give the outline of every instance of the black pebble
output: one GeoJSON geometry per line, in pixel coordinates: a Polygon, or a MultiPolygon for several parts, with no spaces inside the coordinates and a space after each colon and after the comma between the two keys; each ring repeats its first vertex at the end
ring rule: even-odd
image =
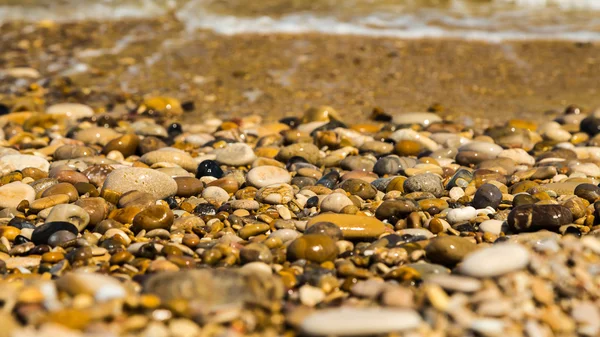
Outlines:
{"type": "Polygon", "coordinates": [[[206,176],[211,176],[217,178],[217,179],[222,177],[224,173],[216,161],[212,160],[204,160],[199,164],[196,175],[196,178],[200,178],[206,176]]]}

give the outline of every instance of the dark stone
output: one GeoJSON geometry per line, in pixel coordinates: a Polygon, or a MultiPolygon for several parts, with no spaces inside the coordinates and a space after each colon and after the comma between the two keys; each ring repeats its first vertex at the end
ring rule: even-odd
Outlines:
{"type": "Polygon", "coordinates": [[[373,172],[379,175],[379,176],[390,175],[398,173],[401,169],[401,162],[399,157],[395,156],[387,156],[378,159],[373,168],[373,172]]]}
{"type": "Polygon", "coordinates": [[[308,197],[307,202],[305,207],[308,208],[317,207],[319,200],[318,196],[313,196],[309,198],[308,197]]]}
{"type": "Polygon", "coordinates": [[[294,185],[301,189],[308,186],[312,186],[316,184],[317,180],[316,179],[311,177],[307,177],[295,176],[291,181],[291,185],[294,185]]]}
{"type": "Polygon", "coordinates": [[[340,177],[340,174],[336,171],[335,170],[331,170],[321,178],[317,181],[316,185],[321,185],[331,189],[333,189],[340,177]]]}
{"type": "Polygon", "coordinates": [[[535,204],[538,200],[538,199],[534,197],[529,194],[517,194],[513,199],[513,207],[518,207],[518,206],[535,204]]]}
{"type": "Polygon", "coordinates": [[[395,223],[399,219],[407,217],[411,212],[418,211],[418,206],[415,202],[411,200],[406,199],[404,200],[387,200],[382,203],[377,209],[375,213],[375,217],[380,220],[387,220],[391,223],[395,223]]]}
{"type": "Polygon", "coordinates": [[[31,221],[21,218],[17,218],[15,217],[10,220],[7,225],[10,226],[15,227],[19,229],[29,228],[30,229],[35,229],[36,227],[31,221]]]}
{"type": "Polygon", "coordinates": [[[73,224],[69,222],[63,221],[57,221],[53,222],[49,222],[37,227],[33,232],[31,238],[33,242],[37,245],[42,244],[46,244],[51,235],[59,231],[68,231],[77,236],[78,232],[77,228],[73,224]]]}
{"type": "Polygon", "coordinates": [[[198,166],[197,172],[196,174],[196,178],[200,178],[206,176],[211,176],[217,178],[217,179],[222,177],[224,173],[216,161],[212,160],[203,160],[198,166]]]}
{"type": "Polygon", "coordinates": [[[167,131],[170,138],[174,138],[178,136],[183,132],[181,124],[177,123],[172,123],[167,127],[167,131]]]}
{"type": "Polygon", "coordinates": [[[454,187],[458,187],[465,188],[468,184],[473,178],[473,174],[471,171],[464,169],[459,169],[452,177],[448,183],[446,187],[447,191],[454,187]]]}
{"type": "Polygon", "coordinates": [[[216,209],[214,205],[207,203],[203,203],[205,204],[200,204],[195,207],[194,212],[195,213],[199,215],[204,216],[216,215],[216,209]]]}
{"type": "Polygon", "coordinates": [[[22,235],[17,235],[14,240],[14,245],[18,245],[26,243],[31,241],[29,239],[22,235]]]}
{"type": "Polygon", "coordinates": [[[280,123],[287,125],[292,129],[295,129],[301,122],[299,118],[297,117],[287,117],[280,119],[279,122],[280,123]]]}
{"type": "Polygon", "coordinates": [[[77,236],[71,232],[66,230],[61,230],[54,233],[48,238],[47,242],[51,247],[55,247],[62,246],[68,242],[74,240],[78,237],[77,236]]]}
{"type": "Polygon", "coordinates": [[[597,185],[586,183],[582,183],[584,184],[580,184],[575,188],[574,193],[577,196],[590,202],[591,203],[595,202],[599,197],[600,199],[600,187],[596,186],[597,185]]]}
{"type": "Polygon", "coordinates": [[[377,191],[372,185],[365,181],[361,179],[348,179],[341,183],[339,187],[345,191],[352,194],[360,197],[365,200],[369,199],[373,199],[377,195],[377,191]]]}
{"type": "Polygon", "coordinates": [[[333,223],[324,221],[322,222],[318,222],[309,227],[305,230],[304,234],[323,234],[332,238],[336,241],[343,239],[343,234],[341,230],[338,226],[333,223]]]}
{"type": "Polygon", "coordinates": [[[488,207],[492,207],[493,209],[497,209],[502,199],[502,193],[499,188],[494,185],[486,183],[480,186],[475,193],[473,201],[473,205],[476,209],[480,209],[488,207]]]}
{"type": "Polygon", "coordinates": [[[164,199],[167,203],[168,204],[170,209],[175,209],[179,206],[175,197],[173,196],[171,196],[164,199]]]}
{"type": "Polygon", "coordinates": [[[600,119],[594,117],[594,116],[590,116],[583,119],[580,124],[580,130],[590,135],[590,136],[594,136],[600,132],[600,119]]]}
{"type": "Polygon", "coordinates": [[[314,137],[317,133],[317,132],[322,131],[333,130],[337,128],[347,128],[347,125],[340,121],[336,120],[331,120],[331,121],[313,130],[310,135],[314,137]]]}
{"type": "Polygon", "coordinates": [[[510,228],[517,232],[534,231],[544,229],[553,231],[557,231],[562,226],[573,222],[573,217],[571,211],[567,208],[561,205],[537,205],[525,205],[516,207],[509,213],[508,222],[510,228]]]}

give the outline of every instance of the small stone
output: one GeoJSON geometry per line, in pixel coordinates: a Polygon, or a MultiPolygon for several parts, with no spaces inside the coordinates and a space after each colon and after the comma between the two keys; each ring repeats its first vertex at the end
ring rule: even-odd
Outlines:
{"type": "Polygon", "coordinates": [[[218,179],[222,177],[224,173],[216,161],[212,160],[203,160],[198,166],[196,173],[196,178],[199,178],[207,176],[213,177],[218,179]]]}
{"type": "Polygon", "coordinates": [[[69,222],[61,221],[59,222],[47,222],[35,228],[35,229],[32,233],[31,238],[32,242],[38,245],[44,244],[48,243],[50,237],[55,233],[61,231],[66,231],[71,233],[76,236],[79,232],[76,226],[69,222]]]}
{"type": "Polygon", "coordinates": [[[82,208],[76,205],[72,204],[61,204],[53,207],[46,219],[47,222],[52,222],[63,221],[72,223],[77,228],[80,233],[86,228],[90,221],[90,215],[82,208]]]}
{"type": "Polygon", "coordinates": [[[327,261],[332,261],[338,256],[338,248],[333,239],[325,235],[319,234],[307,234],[296,239],[287,247],[287,256],[290,261],[302,259],[318,263],[321,263],[327,261]]]}
{"type": "Polygon", "coordinates": [[[473,201],[473,205],[476,209],[480,209],[488,207],[495,209],[497,209],[499,205],[502,200],[502,193],[499,188],[491,184],[486,183],[480,186],[474,196],[473,201]]]}
{"type": "Polygon", "coordinates": [[[121,299],[125,297],[127,293],[124,287],[116,279],[106,275],[82,272],[72,272],[66,274],[57,280],[56,284],[59,290],[65,291],[73,296],[75,295],[84,294],[94,296],[95,300],[101,302],[113,299],[121,299]]]}
{"type": "Polygon", "coordinates": [[[444,191],[444,189],[440,177],[434,174],[430,173],[426,173],[409,177],[404,183],[404,189],[407,193],[414,192],[428,192],[432,194],[437,197],[441,197],[444,191]]]}
{"type": "Polygon", "coordinates": [[[475,278],[468,277],[456,275],[442,274],[435,274],[437,275],[432,275],[426,278],[426,282],[434,283],[440,286],[446,290],[453,291],[461,292],[470,293],[476,292],[482,288],[482,282],[475,278]]]}
{"type": "Polygon", "coordinates": [[[249,171],[246,177],[247,182],[251,185],[258,188],[262,188],[269,185],[286,183],[287,184],[291,182],[291,177],[288,171],[284,169],[274,166],[264,165],[266,166],[259,166],[254,168],[249,171]]]}
{"type": "Polygon", "coordinates": [[[174,149],[170,150],[168,148],[162,149],[145,153],[139,160],[150,166],[160,163],[170,163],[175,164],[190,172],[196,172],[197,166],[198,166],[195,160],[187,153],[183,151],[174,149]]]}
{"type": "Polygon", "coordinates": [[[9,208],[15,208],[24,200],[26,200],[30,203],[35,200],[36,192],[33,187],[27,184],[17,181],[15,181],[2,186],[0,186],[0,209],[9,208]]]}
{"type": "Polygon", "coordinates": [[[597,185],[584,183],[585,184],[580,184],[575,188],[574,193],[575,195],[588,201],[591,203],[595,202],[599,197],[600,199],[600,189],[597,185]]]}
{"type": "Polygon", "coordinates": [[[282,148],[279,152],[276,157],[279,161],[286,162],[291,158],[297,156],[306,159],[309,163],[313,164],[317,164],[320,158],[320,152],[318,148],[314,144],[308,143],[297,143],[282,148]]]}
{"type": "Polygon", "coordinates": [[[82,130],[76,133],[75,139],[80,141],[86,144],[91,145],[97,144],[103,146],[107,144],[108,142],[121,136],[121,134],[114,130],[110,128],[100,127],[94,127],[82,130]]]}
{"type": "Polygon", "coordinates": [[[318,222],[313,224],[304,231],[305,234],[322,234],[327,236],[337,241],[343,239],[343,233],[339,227],[333,223],[329,222],[318,222]]]}
{"type": "Polygon", "coordinates": [[[348,206],[353,205],[352,201],[345,194],[339,193],[332,193],[324,198],[321,203],[320,207],[323,212],[331,212],[340,213],[344,207],[348,206]]]}
{"type": "Polygon", "coordinates": [[[501,243],[493,246],[480,249],[466,256],[459,268],[462,273],[466,275],[479,278],[494,277],[503,275],[507,273],[525,268],[529,262],[530,256],[529,251],[520,244],[512,243],[501,243]]]}
{"type": "Polygon", "coordinates": [[[377,195],[377,190],[370,184],[360,179],[348,179],[341,183],[339,187],[345,191],[353,195],[359,196],[361,198],[365,200],[372,199],[377,195]]]}
{"type": "Polygon", "coordinates": [[[479,227],[482,232],[486,233],[490,233],[495,235],[499,235],[503,232],[507,233],[508,229],[508,225],[507,222],[499,220],[486,220],[480,224],[479,227]]]}
{"type": "Polygon", "coordinates": [[[319,288],[309,285],[303,285],[299,290],[299,294],[300,302],[306,306],[313,307],[322,302],[326,298],[326,294],[319,288]]]}
{"type": "Polygon", "coordinates": [[[229,195],[226,190],[220,187],[214,186],[209,186],[204,189],[201,196],[207,200],[212,201],[219,205],[225,202],[229,199],[229,195]]]}
{"type": "Polygon", "coordinates": [[[186,198],[199,195],[203,191],[203,186],[202,182],[198,179],[193,177],[175,177],[174,179],[177,185],[177,196],[186,198]]]}
{"type": "Polygon", "coordinates": [[[294,199],[294,192],[292,187],[288,184],[274,184],[272,185],[266,186],[258,190],[256,194],[256,199],[260,202],[271,204],[286,204],[294,199]]]}
{"type": "Polygon", "coordinates": [[[55,104],[47,108],[46,113],[50,114],[54,114],[65,115],[69,118],[76,119],[76,120],[88,117],[91,117],[95,114],[92,108],[86,105],[77,103],[58,103],[60,104],[55,104]]]}
{"type": "Polygon", "coordinates": [[[418,313],[412,310],[408,309],[374,308],[355,308],[343,307],[321,310],[317,311],[305,318],[301,324],[301,329],[304,334],[311,336],[356,336],[385,334],[419,328],[422,321],[418,313]]]}
{"type": "Polygon", "coordinates": [[[561,205],[546,205],[530,204],[516,207],[512,210],[508,216],[508,223],[511,229],[517,232],[532,231],[543,229],[554,231],[558,231],[561,226],[572,223],[573,219],[571,211],[567,208],[561,205]]]}
{"type": "Polygon", "coordinates": [[[408,113],[395,114],[393,117],[393,123],[402,125],[415,124],[419,124],[425,126],[427,126],[433,123],[437,123],[442,121],[441,117],[433,113],[427,112],[410,112],[408,113]]]}
{"type": "Polygon", "coordinates": [[[21,171],[27,168],[35,168],[45,172],[49,172],[50,163],[44,158],[32,155],[16,154],[3,155],[5,156],[0,157],[0,167],[5,167],[12,171],[21,171]]]}
{"type": "Polygon", "coordinates": [[[148,193],[152,195],[157,199],[164,199],[177,193],[177,184],[168,174],[145,168],[133,167],[119,169],[112,171],[107,177],[103,185],[102,190],[103,195],[109,192],[121,194],[135,190],[148,193]]]}
{"type": "Polygon", "coordinates": [[[235,166],[243,166],[251,164],[256,158],[254,152],[251,147],[247,144],[243,143],[233,143],[222,149],[215,150],[216,159],[215,160],[219,163],[226,165],[235,166]]]}
{"type": "Polygon", "coordinates": [[[154,205],[148,207],[135,215],[132,225],[132,229],[134,232],[138,232],[142,230],[148,231],[160,228],[168,230],[173,223],[174,219],[174,214],[168,207],[160,205],[154,205]]]}
{"type": "Polygon", "coordinates": [[[477,249],[477,245],[471,241],[465,238],[454,236],[444,236],[432,239],[425,249],[426,250],[427,258],[434,263],[441,264],[445,266],[452,267],[461,262],[466,255],[477,249]]]}
{"type": "Polygon", "coordinates": [[[474,207],[468,206],[466,207],[451,209],[448,213],[446,217],[447,221],[451,224],[455,224],[467,221],[474,219],[477,215],[477,211],[474,207]]]}
{"type": "Polygon", "coordinates": [[[320,222],[330,222],[338,226],[341,230],[345,239],[371,239],[376,238],[385,232],[386,228],[384,223],[375,218],[366,216],[343,214],[320,214],[310,219],[306,226],[308,228],[320,222]]]}

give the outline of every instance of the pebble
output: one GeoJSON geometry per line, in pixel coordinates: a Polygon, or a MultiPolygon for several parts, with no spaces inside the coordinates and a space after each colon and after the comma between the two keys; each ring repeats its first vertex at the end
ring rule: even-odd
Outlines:
{"type": "Polygon", "coordinates": [[[317,164],[321,157],[319,149],[313,144],[309,143],[297,143],[281,148],[276,157],[279,161],[286,162],[293,157],[301,157],[308,161],[309,163],[313,164],[317,164]]]}
{"type": "Polygon", "coordinates": [[[517,232],[540,230],[543,229],[556,231],[562,226],[573,222],[573,217],[571,211],[567,208],[561,205],[531,205],[524,205],[513,208],[508,216],[508,223],[511,229],[517,232]]]}
{"type": "Polygon", "coordinates": [[[430,173],[425,173],[413,176],[407,179],[404,183],[404,189],[407,193],[414,192],[425,192],[432,193],[436,197],[442,197],[444,190],[440,177],[434,174],[430,173]]]}
{"type": "Polygon", "coordinates": [[[291,177],[288,171],[282,168],[266,165],[253,168],[247,173],[246,177],[247,183],[254,187],[261,188],[271,185],[276,184],[289,184],[291,181],[291,177]]]}
{"type": "Polygon", "coordinates": [[[30,203],[35,200],[36,192],[33,187],[27,184],[21,182],[15,181],[2,186],[0,186],[0,209],[11,208],[16,208],[23,200],[27,200],[30,203]]]}
{"type": "Polygon", "coordinates": [[[482,288],[482,282],[475,278],[456,275],[442,274],[436,274],[430,276],[426,278],[426,282],[434,283],[440,286],[444,289],[450,291],[462,292],[467,293],[472,293],[478,291],[482,288]]]}
{"type": "Polygon", "coordinates": [[[72,295],[77,295],[81,294],[90,295],[94,297],[97,302],[102,302],[114,299],[123,299],[127,294],[126,289],[115,279],[105,275],[81,272],[74,272],[63,275],[56,283],[57,288],[66,292],[72,295]]]}
{"type": "Polygon", "coordinates": [[[157,199],[163,199],[176,194],[178,186],[174,179],[167,174],[146,168],[133,167],[127,168],[117,169],[108,174],[102,188],[103,195],[112,192],[122,194],[131,191],[137,191],[149,193],[157,199]]]}
{"type": "Polygon", "coordinates": [[[352,206],[353,204],[351,200],[345,194],[339,193],[332,193],[324,198],[321,203],[320,207],[322,212],[330,212],[341,213],[342,209],[347,206],[352,206]]]}
{"type": "Polygon", "coordinates": [[[196,172],[198,165],[192,156],[185,152],[179,150],[166,148],[162,149],[145,153],[140,159],[144,163],[150,166],[161,163],[168,163],[175,164],[190,172],[196,172]]]}
{"type": "Polygon", "coordinates": [[[477,249],[477,245],[473,242],[465,238],[453,236],[445,236],[432,239],[426,247],[427,258],[434,263],[440,264],[448,267],[452,267],[461,262],[465,256],[477,249]]]}
{"type": "Polygon", "coordinates": [[[473,277],[481,278],[496,277],[525,268],[528,264],[530,260],[530,254],[528,250],[520,244],[512,243],[503,243],[489,247],[480,249],[466,256],[459,267],[461,273],[473,277]]]}
{"type": "Polygon", "coordinates": [[[338,226],[341,230],[345,239],[363,239],[376,238],[385,232],[385,227],[384,223],[375,218],[359,215],[337,214],[320,214],[308,220],[306,227],[308,228],[320,222],[330,222],[338,226]]]}
{"type": "Polygon", "coordinates": [[[46,113],[50,114],[54,114],[65,115],[70,118],[78,120],[84,118],[93,116],[94,112],[92,108],[86,105],[77,103],[60,103],[49,106],[46,110],[46,113]]]}
{"type": "Polygon", "coordinates": [[[284,184],[275,184],[266,186],[258,190],[256,194],[256,197],[258,201],[270,204],[286,204],[294,199],[294,192],[292,186],[282,183],[284,184]]]}
{"type": "Polygon", "coordinates": [[[235,166],[243,166],[251,164],[256,158],[254,152],[251,147],[247,144],[243,143],[234,143],[229,145],[224,148],[215,151],[216,161],[221,164],[235,166]]]}
{"type": "Polygon", "coordinates": [[[500,204],[502,200],[502,193],[499,188],[492,184],[487,183],[480,186],[474,196],[472,206],[478,209],[489,207],[497,209],[500,204]]]}
{"type": "Polygon", "coordinates": [[[332,261],[338,256],[338,250],[334,240],[326,235],[320,234],[306,234],[294,240],[287,248],[287,256],[290,261],[294,261],[302,259],[318,263],[322,263],[326,261],[332,261]]]}
{"type": "Polygon", "coordinates": [[[76,205],[72,204],[61,204],[53,207],[45,221],[50,222],[65,221],[71,223],[81,232],[85,229],[90,222],[90,215],[82,208],[76,205]]]}
{"type": "Polygon", "coordinates": [[[418,328],[422,321],[420,316],[415,311],[408,309],[374,308],[346,308],[342,307],[317,311],[304,319],[301,324],[301,329],[304,334],[311,336],[356,336],[384,334],[409,330],[418,328]]]}
{"type": "Polygon", "coordinates": [[[452,209],[448,212],[446,217],[447,221],[451,224],[455,224],[467,221],[474,219],[477,215],[477,210],[473,207],[468,206],[460,208],[452,209]]]}
{"type": "Polygon", "coordinates": [[[372,185],[361,179],[347,179],[342,182],[339,187],[350,194],[358,196],[364,200],[373,199],[377,196],[377,190],[372,185]]]}
{"type": "Polygon", "coordinates": [[[44,158],[32,155],[16,154],[8,154],[0,157],[0,167],[5,167],[12,171],[22,171],[27,168],[35,168],[40,170],[44,172],[48,172],[50,167],[50,163],[44,158]]]}
{"type": "Polygon", "coordinates": [[[508,232],[509,226],[508,228],[508,224],[504,221],[492,219],[493,220],[486,220],[482,222],[479,226],[480,230],[485,233],[488,233],[496,235],[500,235],[500,233],[504,232],[508,232]]]}

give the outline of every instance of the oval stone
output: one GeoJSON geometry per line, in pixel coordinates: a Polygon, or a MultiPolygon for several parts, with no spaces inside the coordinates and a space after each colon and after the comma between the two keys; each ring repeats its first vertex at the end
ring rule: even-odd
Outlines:
{"type": "Polygon", "coordinates": [[[385,232],[386,228],[384,223],[373,217],[357,215],[341,214],[320,214],[307,221],[307,228],[319,222],[330,222],[338,226],[341,230],[345,239],[375,239],[385,232]]]}

